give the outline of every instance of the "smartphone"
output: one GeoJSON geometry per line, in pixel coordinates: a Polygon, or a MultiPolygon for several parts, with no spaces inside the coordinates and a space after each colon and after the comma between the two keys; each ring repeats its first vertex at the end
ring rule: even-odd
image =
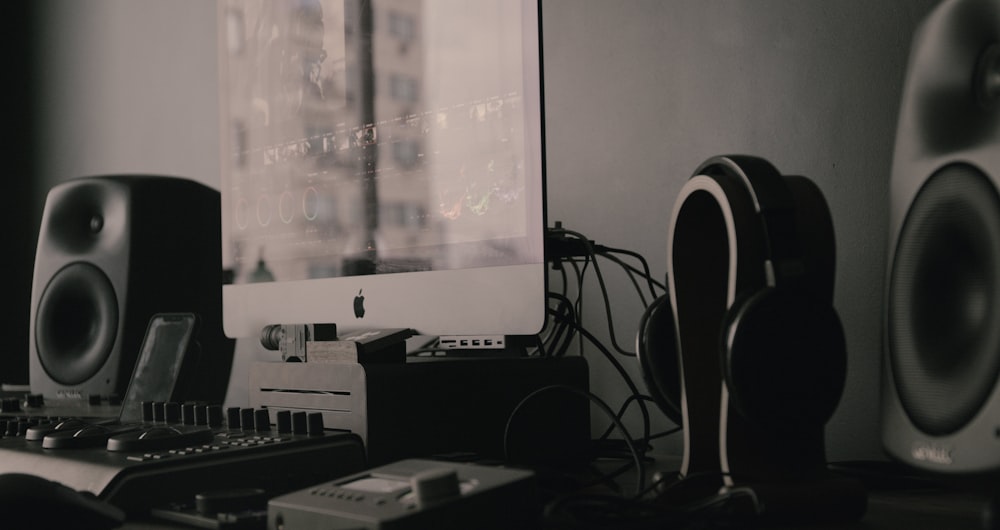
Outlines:
{"type": "Polygon", "coordinates": [[[135,367],[124,397],[119,420],[124,424],[142,421],[141,407],[143,402],[178,402],[183,399],[193,378],[200,352],[197,336],[200,320],[196,313],[159,313],[151,316],[135,367]]]}

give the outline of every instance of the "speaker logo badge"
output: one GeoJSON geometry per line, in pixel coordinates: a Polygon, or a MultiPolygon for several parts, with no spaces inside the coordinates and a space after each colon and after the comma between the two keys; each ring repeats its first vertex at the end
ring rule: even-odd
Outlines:
{"type": "Polygon", "coordinates": [[[915,460],[933,463],[943,465],[950,465],[953,463],[952,448],[932,443],[918,441],[913,443],[911,450],[911,455],[915,460]]]}
{"type": "Polygon", "coordinates": [[[80,400],[84,398],[83,393],[78,389],[73,388],[69,389],[56,389],[56,397],[61,399],[76,400],[80,400]]]}

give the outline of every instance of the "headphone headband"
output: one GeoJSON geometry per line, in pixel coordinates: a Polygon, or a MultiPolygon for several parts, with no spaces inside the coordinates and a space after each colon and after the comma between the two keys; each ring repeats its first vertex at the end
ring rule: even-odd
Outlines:
{"type": "Polygon", "coordinates": [[[765,159],[742,155],[711,157],[696,170],[695,175],[705,175],[718,178],[724,175],[736,178],[742,182],[759,218],[763,236],[763,249],[765,273],[768,285],[781,285],[789,281],[800,279],[804,273],[801,247],[796,230],[794,200],[792,193],[780,172],[765,159]]]}

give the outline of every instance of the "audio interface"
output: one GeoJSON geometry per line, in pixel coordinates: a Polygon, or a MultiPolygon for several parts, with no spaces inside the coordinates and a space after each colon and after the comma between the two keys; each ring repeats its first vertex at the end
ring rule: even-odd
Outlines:
{"type": "Polygon", "coordinates": [[[528,470],[422,459],[407,459],[282,495],[270,500],[268,504],[268,530],[289,530],[318,528],[335,529],[453,529],[476,528],[483,529],[536,528],[541,521],[541,508],[537,496],[534,473],[528,470]]]}

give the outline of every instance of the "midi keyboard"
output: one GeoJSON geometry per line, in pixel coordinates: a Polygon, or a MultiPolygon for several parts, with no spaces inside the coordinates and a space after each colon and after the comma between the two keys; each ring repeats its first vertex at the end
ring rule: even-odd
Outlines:
{"type": "Polygon", "coordinates": [[[92,494],[132,515],[144,515],[157,506],[189,501],[198,493],[231,489],[260,488],[270,497],[364,470],[367,462],[361,438],[352,433],[325,429],[318,413],[278,411],[276,425],[271,424],[267,410],[239,409],[196,404],[144,403],[141,422],[123,423],[108,418],[70,418],[39,416],[0,416],[7,428],[0,430],[0,473],[16,472],[34,474],[92,494]]]}

